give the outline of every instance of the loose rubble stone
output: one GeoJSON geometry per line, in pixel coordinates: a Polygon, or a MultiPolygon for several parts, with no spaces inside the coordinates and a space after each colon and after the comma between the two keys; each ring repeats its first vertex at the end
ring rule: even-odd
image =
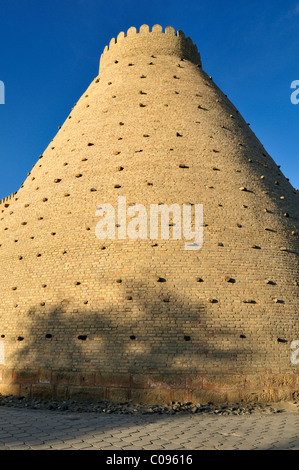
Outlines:
{"type": "MultiPolygon", "coordinates": [[[[230,403],[218,405],[210,403],[206,404],[197,404],[189,402],[185,403],[179,402],[171,402],[164,405],[157,404],[153,405],[131,403],[130,401],[116,404],[105,401],[96,403],[90,402],[78,402],[73,400],[65,401],[50,401],[42,399],[25,397],[23,396],[17,397],[9,395],[10,396],[0,396],[0,406],[12,408],[24,408],[55,411],[73,413],[92,413],[142,415],[149,414],[164,414],[168,415],[181,414],[201,414],[224,415],[238,415],[262,413],[267,414],[275,414],[283,411],[270,404],[266,403],[250,403],[242,402],[234,404],[230,403]]],[[[294,403],[297,407],[299,413],[299,404],[294,403]]]]}

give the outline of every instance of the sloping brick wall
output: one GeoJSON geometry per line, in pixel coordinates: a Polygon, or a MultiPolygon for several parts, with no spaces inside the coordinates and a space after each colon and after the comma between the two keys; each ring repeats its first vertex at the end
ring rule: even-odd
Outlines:
{"type": "Polygon", "coordinates": [[[123,33],[106,48],[101,59],[100,72],[74,107],[56,135],[40,157],[17,194],[1,212],[0,231],[0,338],[4,346],[0,393],[93,397],[113,400],[164,401],[173,398],[201,401],[244,399],[288,399],[298,392],[298,365],[291,363],[292,341],[299,339],[298,310],[299,196],[234,106],[201,67],[200,56],[192,41],[170,29],[163,33],[157,25],[151,33],[144,25],[140,32],[130,29],[127,35],[123,33]],[[118,196],[126,196],[128,204],[204,204],[204,242],[201,251],[185,251],[184,240],[100,240],[95,236],[96,208],[105,202],[117,207],[118,196]]]}

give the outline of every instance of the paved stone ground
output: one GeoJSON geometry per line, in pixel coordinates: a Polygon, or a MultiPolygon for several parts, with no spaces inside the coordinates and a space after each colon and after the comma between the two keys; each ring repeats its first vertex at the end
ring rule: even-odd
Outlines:
{"type": "Polygon", "coordinates": [[[299,450],[299,414],[298,407],[290,404],[275,414],[264,414],[219,416],[211,414],[147,415],[106,415],[102,413],[67,413],[48,410],[1,407],[0,412],[0,450],[106,450],[110,451],[159,450],[299,450]]]}

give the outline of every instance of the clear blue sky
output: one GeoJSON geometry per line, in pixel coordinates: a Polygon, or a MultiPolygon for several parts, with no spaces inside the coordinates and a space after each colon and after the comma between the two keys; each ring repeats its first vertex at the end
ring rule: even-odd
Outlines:
{"type": "Polygon", "coordinates": [[[291,104],[291,82],[299,79],[298,53],[299,49],[299,0],[153,0],[149,1],[123,0],[110,1],[94,0],[0,0],[0,80],[5,83],[6,103],[0,106],[0,199],[18,189],[33,165],[55,135],[74,105],[97,74],[100,55],[106,44],[121,31],[133,26],[137,28],[143,24],[169,26],[183,30],[197,45],[202,56],[203,68],[237,107],[265,147],[294,186],[299,189],[298,144],[299,105],[291,104]]]}

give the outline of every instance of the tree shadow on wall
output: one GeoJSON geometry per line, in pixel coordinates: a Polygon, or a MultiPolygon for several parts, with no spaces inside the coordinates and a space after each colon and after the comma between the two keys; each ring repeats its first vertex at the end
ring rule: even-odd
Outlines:
{"type": "Polygon", "coordinates": [[[190,374],[218,374],[222,372],[236,374],[244,367],[244,362],[249,367],[252,360],[261,360],[262,352],[257,344],[250,341],[253,331],[247,337],[239,323],[232,323],[232,319],[221,313],[221,305],[216,301],[191,301],[186,294],[180,296],[167,288],[167,283],[159,283],[152,287],[142,282],[126,281],[120,289],[117,302],[107,302],[103,308],[96,308],[88,303],[79,309],[72,301],[63,300],[61,304],[48,308],[34,305],[28,312],[20,327],[24,339],[19,343],[13,359],[16,369],[37,369],[51,371],[73,371],[84,374],[96,372],[114,374],[162,374],[167,375],[190,374]]]}

